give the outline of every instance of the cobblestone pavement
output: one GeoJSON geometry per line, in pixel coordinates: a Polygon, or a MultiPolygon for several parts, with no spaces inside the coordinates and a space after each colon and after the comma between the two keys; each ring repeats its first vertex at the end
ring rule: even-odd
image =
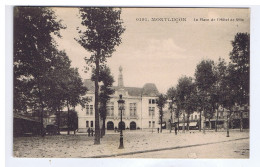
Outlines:
{"type": "MultiPolygon", "coordinates": [[[[181,147],[189,145],[194,145],[193,147],[175,149],[176,154],[170,150],[167,150],[161,154],[160,158],[236,158],[249,158],[249,131],[242,132],[236,131],[230,131],[230,137],[226,137],[226,132],[219,132],[207,131],[206,134],[196,131],[175,134],[165,130],[162,134],[154,133],[143,131],[124,131],[124,149],[118,149],[119,143],[119,133],[109,132],[101,139],[101,145],[95,145],[93,143],[94,137],[89,137],[85,134],[67,135],[63,134],[63,135],[39,137],[22,137],[14,138],[13,143],[13,151],[14,157],[46,158],[72,158],[89,157],[113,155],[118,155],[133,152],[138,152],[146,150],[161,149],[173,147],[181,147]],[[218,142],[224,142],[225,141],[229,142],[214,144],[210,144],[196,147],[195,145],[218,142]],[[242,140],[235,140],[240,138],[242,140]],[[226,149],[219,149],[222,147],[226,149]],[[206,156],[210,154],[213,156],[206,156]],[[227,140],[234,140],[235,141],[229,141],[227,140]],[[203,152],[202,150],[208,150],[203,152]]],[[[143,157],[155,158],[159,156],[155,156],[159,153],[155,154],[148,154],[143,157]]],[[[134,154],[136,155],[124,156],[127,157],[140,157],[141,154],[134,154]]]]}

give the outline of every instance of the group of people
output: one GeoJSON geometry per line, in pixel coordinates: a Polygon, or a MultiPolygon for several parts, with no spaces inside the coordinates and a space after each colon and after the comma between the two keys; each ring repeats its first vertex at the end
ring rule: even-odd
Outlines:
{"type": "Polygon", "coordinates": [[[89,137],[91,133],[91,136],[93,136],[94,130],[92,128],[88,128],[87,133],[88,131],[88,135],[89,137]]]}
{"type": "MultiPolygon", "coordinates": [[[[178,128],[176,124],[174,127],[175,127],[175,135],[177,135],[178,128]]],[[[160,129],[159,126],[157,129],[157,130],[159,134],[160,129]]]]}

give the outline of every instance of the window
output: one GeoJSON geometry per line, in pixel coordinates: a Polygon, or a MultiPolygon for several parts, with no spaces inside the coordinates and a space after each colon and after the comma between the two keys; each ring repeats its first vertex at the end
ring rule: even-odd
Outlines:
{"type": "Polygon", "coordinates": [[[86,105],[86,115],[93,115],[93,105],[86,105]]]}
{"type": "Polygon", "coordinates": [[[154,114],[155,110],[155,107],[149,107],[149,116],[154,116],[155,112],[154,114]]]}
{"type": "Polygon", "coordinates": [[[130,103],[130,116],[136,116],[136,103],[130,103]]]}
{"type": "Polygon", "coordinates": [[[111,106],[110,111],[111,109],[111,116],[114,116],[114,106],[111,106]]]}
{"type": "Polygon", "coordinates": [[[151,126],[151,121],[149,121],[149,129],[151,126]]]}
{"type": "MultiPolygon", "coordinates": [[[[118,109],[118,116],[121,116],[121,111],[119,106],[118,109]]],[[[122,112],[122,116],[125,116],[125,109],[123,109],[122,112]]]]}
{"type": "Polygon", "coordinates": [[[112,103],[108,103],[107,108],[107,116],[114,116],[114,102],[110,102],[112,103]]]}
{"type": "Polygon", "coordinates": [[[152,99],[152,104],[155,104],[155,99],[152,99]]]}
{"type": "Polygon", "coordinates": [[[86,127],[89,127],[89,121],[86,121],[86,127]]]}
{"type": "Polygon", "coordinates": [[[197,120],[197,115],[195,115],[195,120],[197,120]]]}
{"type": "Polygon", "coordinates": [[[93,127],[93,121],[91,121],[91,127],[93,127]]]}
{"type": "Polygon", "coordinates": [[[93,115],[93,105],[90,105],[90,115],[93,115]]]}
{"type": "Polygon", "coordinates": [[[155,104],[155,99],[149,99],[149,104],[155,104]]]}
{"type": "Polygon", "coordinates": [[[154,129],[155,125],[155,121],[152,122],[152,126],[154,129]]]}
{"type": "Polygon", "coordinates": [[[86,108],[86,115],[89,115],[89,105],[87,105],[86,108]]]}

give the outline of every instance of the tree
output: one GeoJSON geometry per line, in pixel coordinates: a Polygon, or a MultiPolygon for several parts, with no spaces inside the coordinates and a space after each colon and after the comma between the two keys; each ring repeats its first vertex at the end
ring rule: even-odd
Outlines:
{"type": "MultiPolygon", "coordinates": [[[[249,65],[250,59],[250,35],[247,33],[237,33],[234,39],[231,43],[233,48],[231,52],[230,53],[230,58],[231,62],[234,67],[234,75],[237,77],[233,79],[235,79],[237,83],[236,90],[237,97],[236,102],[240,107],[241,108],[246,105],[248,106],[249,104],[249,75],[250,69],[249,65]]],[[[240,110],[240,131],[244,130],[243,129],[243,119],[242,110],[240,110]]]]}
{"type": "MultiPolygon", "coordinates": [[[[77,104],[81,104],[82,103],[81,98],[86,92],[87,88],[84,86],[82,81],[79,75],[78,70],[77,68],[69,68],[66,74],[67,75],[66,80],[64,80],[63,90],[65,95],[64,95],[66,100],[66,104],[68,111],[68,121],[70,117],[70,107],[71,105],[74,109],[77,104]]],[[[68,123],[68,130],[67,134],[69,135],[70,133],[69,124],[69,120],[68,123]]]]}
{"type": "Polygon", "coordinates": [[[195,90],[195,86],[193,82],[191,77],[184,76],[184,77],[179,78],[177,86],[177,98],[180,103],[180,108],[184,111],[183,113],[185,118],[185,114],[186,112],[187,120],[187,130],[189,130],[189,118],[191,114],[195,111],[195,102],[196,98],[195,94],[196,94],[195,90]]]}
{"type": "Polygon", "coordinates": [[[66,92],[64,91],[65,83],[67,82],[68,76],[68,70],[70,69],[71,63],[71,62],[65,52],[62,51],[58,53],[57,56],[52,59],[53,66],[53,70],[49,73],[50,83],[50,88],[48,96],[48,105],[50,109],[55,111],[56,117],[56,122],[58,129],[58,134],[60,134],[60,123],[61,111],[65,105],[66,96],[66,92]]]}
{"type": "Polygon", "coordinates": [[[229,110],[227,112],[227,137],[229,137],[229,126],[232,114],[233,114],[233,107],[235,106],[238,96],[237,98],[236,89],[237,84],[236,82],[236,78],[234,66],[232,63],[229,63],[225,71],[226,71],[225,74],[222,79],[220,86],[222,91],[221,92],[221,103],[223,107],[223,111],[225,109],[229,110]]]}
{"type": "Polygon", "coordinates": [[[77,128],[78,130],[78,116],[76,111],[75,110],[71,110],[70,113],[70,117],[68,119],[68,126],[69,124],[68,129],[74,131],[74,135],[76,131],[77,128]]]}
{"type": "MultiPolygon", "coordinates": [[[[202,60],[197,66],[195,72],[195,82],[197,87],[199,99],[200,103],[201,101],[201,106],[200,106],[203,112],[204,118],[206,118],[204,120],[203,133],[205,133],[205,128],[206,124],[205,120],[207,118],[211,119],[210,118],[212,114],[212,110],[210,102],[210,98],[212,88],[216,81],[216,77],[214,74],[214,62],[211,60],[202,60]]],[[[201,119],[201,114],[200,117],[201,119]]]]}
{"type": "Polygon", "coordinates": [[[213,109],[214,110],[216,110],[216,117],[215,126],[215,130],[217,133],[217,129],[218,121],[219,113],[218,113],[220,105],[224,106],[223,103],[223,96],[225,96],[226,91],[224,91],[224,86],[226,86],[226,76],[228,72],[227,69],[227,65],[224,59],[219,58],[218,62],[214,67],[214,74],[216,78],[216,81],[212,88],[211,93],[211,101],[213,109]]]}
{"type": "MultiPolygon", "coordinates": [[[[113,88],[112,89],[113,82],[114,84],[114,79],[111,73],[110,68],[105,65],[104,65],[100,67],[99,82],[101,82],[103,83],[100,88],[100,92],[99,96],[100,102],[100,109],[99,107],[100,112],[100,116],[103,122],[102,127],[101,133],[101,137],[105,135],[105,124],[107,113],[107,104],[110,98],[110,94],[111,95],[115,92],[113,88]]],[[[95,80],[95,73],[96,75],[95,68],[92,73],[92,80],[95,80]]]]}
{"type": "Polygon", "coordinates": [[[125,29],[122,26],[122,21],[120,18],[121,10],[112,8],[80,8],[79,10],[82,21],[81,24],[86,27],[86,30],[79,30],[80,37],[75,40],[88,51],[92,53],[89,59],[86,59],[87,63],[94,63],[96,68],[95,87],[95,135],[94,144],[100,144],[100,137],[99,116],[98,106],[99,100],[98,91],[100,86],[98,85],[99,79],[100,63],[105,62],[107,58],[112,56],[112,54],[115,50],[115,46],[118,46],[121,42],[121,36],[125,29]]]}
{"type": "Polygon", "coordinates": [[[162,128],[163,114],[163,109],[166,103],[167,99],[167,97],[165,95],[161,94],[157,97],[159,98],[156,100],[157,107],[159,108],[159,113],[160,127],[160,131],[162,134],[162,128]]]}
{"type": "Polygon", "coordinates": [[[43,125],[43,117],[44,111],[46,107],[46,102],[48,98],[47,94],[50,87],[50,81],[48,77],[50,70],[52,70],[52,59],[57,53],[56,44],[52,37],[53,34],[59,37],[61,37],[58,30],[66,28],[61,25],[61,21],[57,21],[56,17],[54,13],[50,8],[44,7],[15,7],[14,10],[14,64],[14,110],[25,110],[25,108],[18,107],[22,104],[27,106],[31,105],[33,108],[37,107],[41,111],[40,118],[42,126],[41,133],[44,136],[43,125]],[[27,104],[31,102],[31,104],[27,104]]]}
{"type": "MultiPolygon", "coordinates": [[[[171,100],[171,103],[169,107],[171,113],[170,126],[170,132],[171,134],[172,126],[172,112],[174,108],[173,107],[173,106],[176,102],[176,97],[177,91],[175,87],[172,87],[168,89],[166,95],[167,93],[167,98],[171,100]]],[[[176,114],[177,110],[177,107],[174,112],[174,117],[175,115],[178,119],[179,121],[179,116],[180,115],[176,114]]]]}

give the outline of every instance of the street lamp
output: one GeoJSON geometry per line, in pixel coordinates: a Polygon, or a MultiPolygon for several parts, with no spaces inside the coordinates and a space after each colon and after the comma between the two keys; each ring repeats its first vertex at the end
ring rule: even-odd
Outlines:
{"type": "Polygon", "coordinates": [[[121,112],[121,119],[119,129],[120,127],[120,142],[119,149],[123,149],[124,148],[123,143],[123,138],[122,123],[122,110],[124,109],[124,105],[125,101],[122,99],[122,95],[120,93],[119,98],[118,102],[117,100],[119,108],[121,112]]]}

